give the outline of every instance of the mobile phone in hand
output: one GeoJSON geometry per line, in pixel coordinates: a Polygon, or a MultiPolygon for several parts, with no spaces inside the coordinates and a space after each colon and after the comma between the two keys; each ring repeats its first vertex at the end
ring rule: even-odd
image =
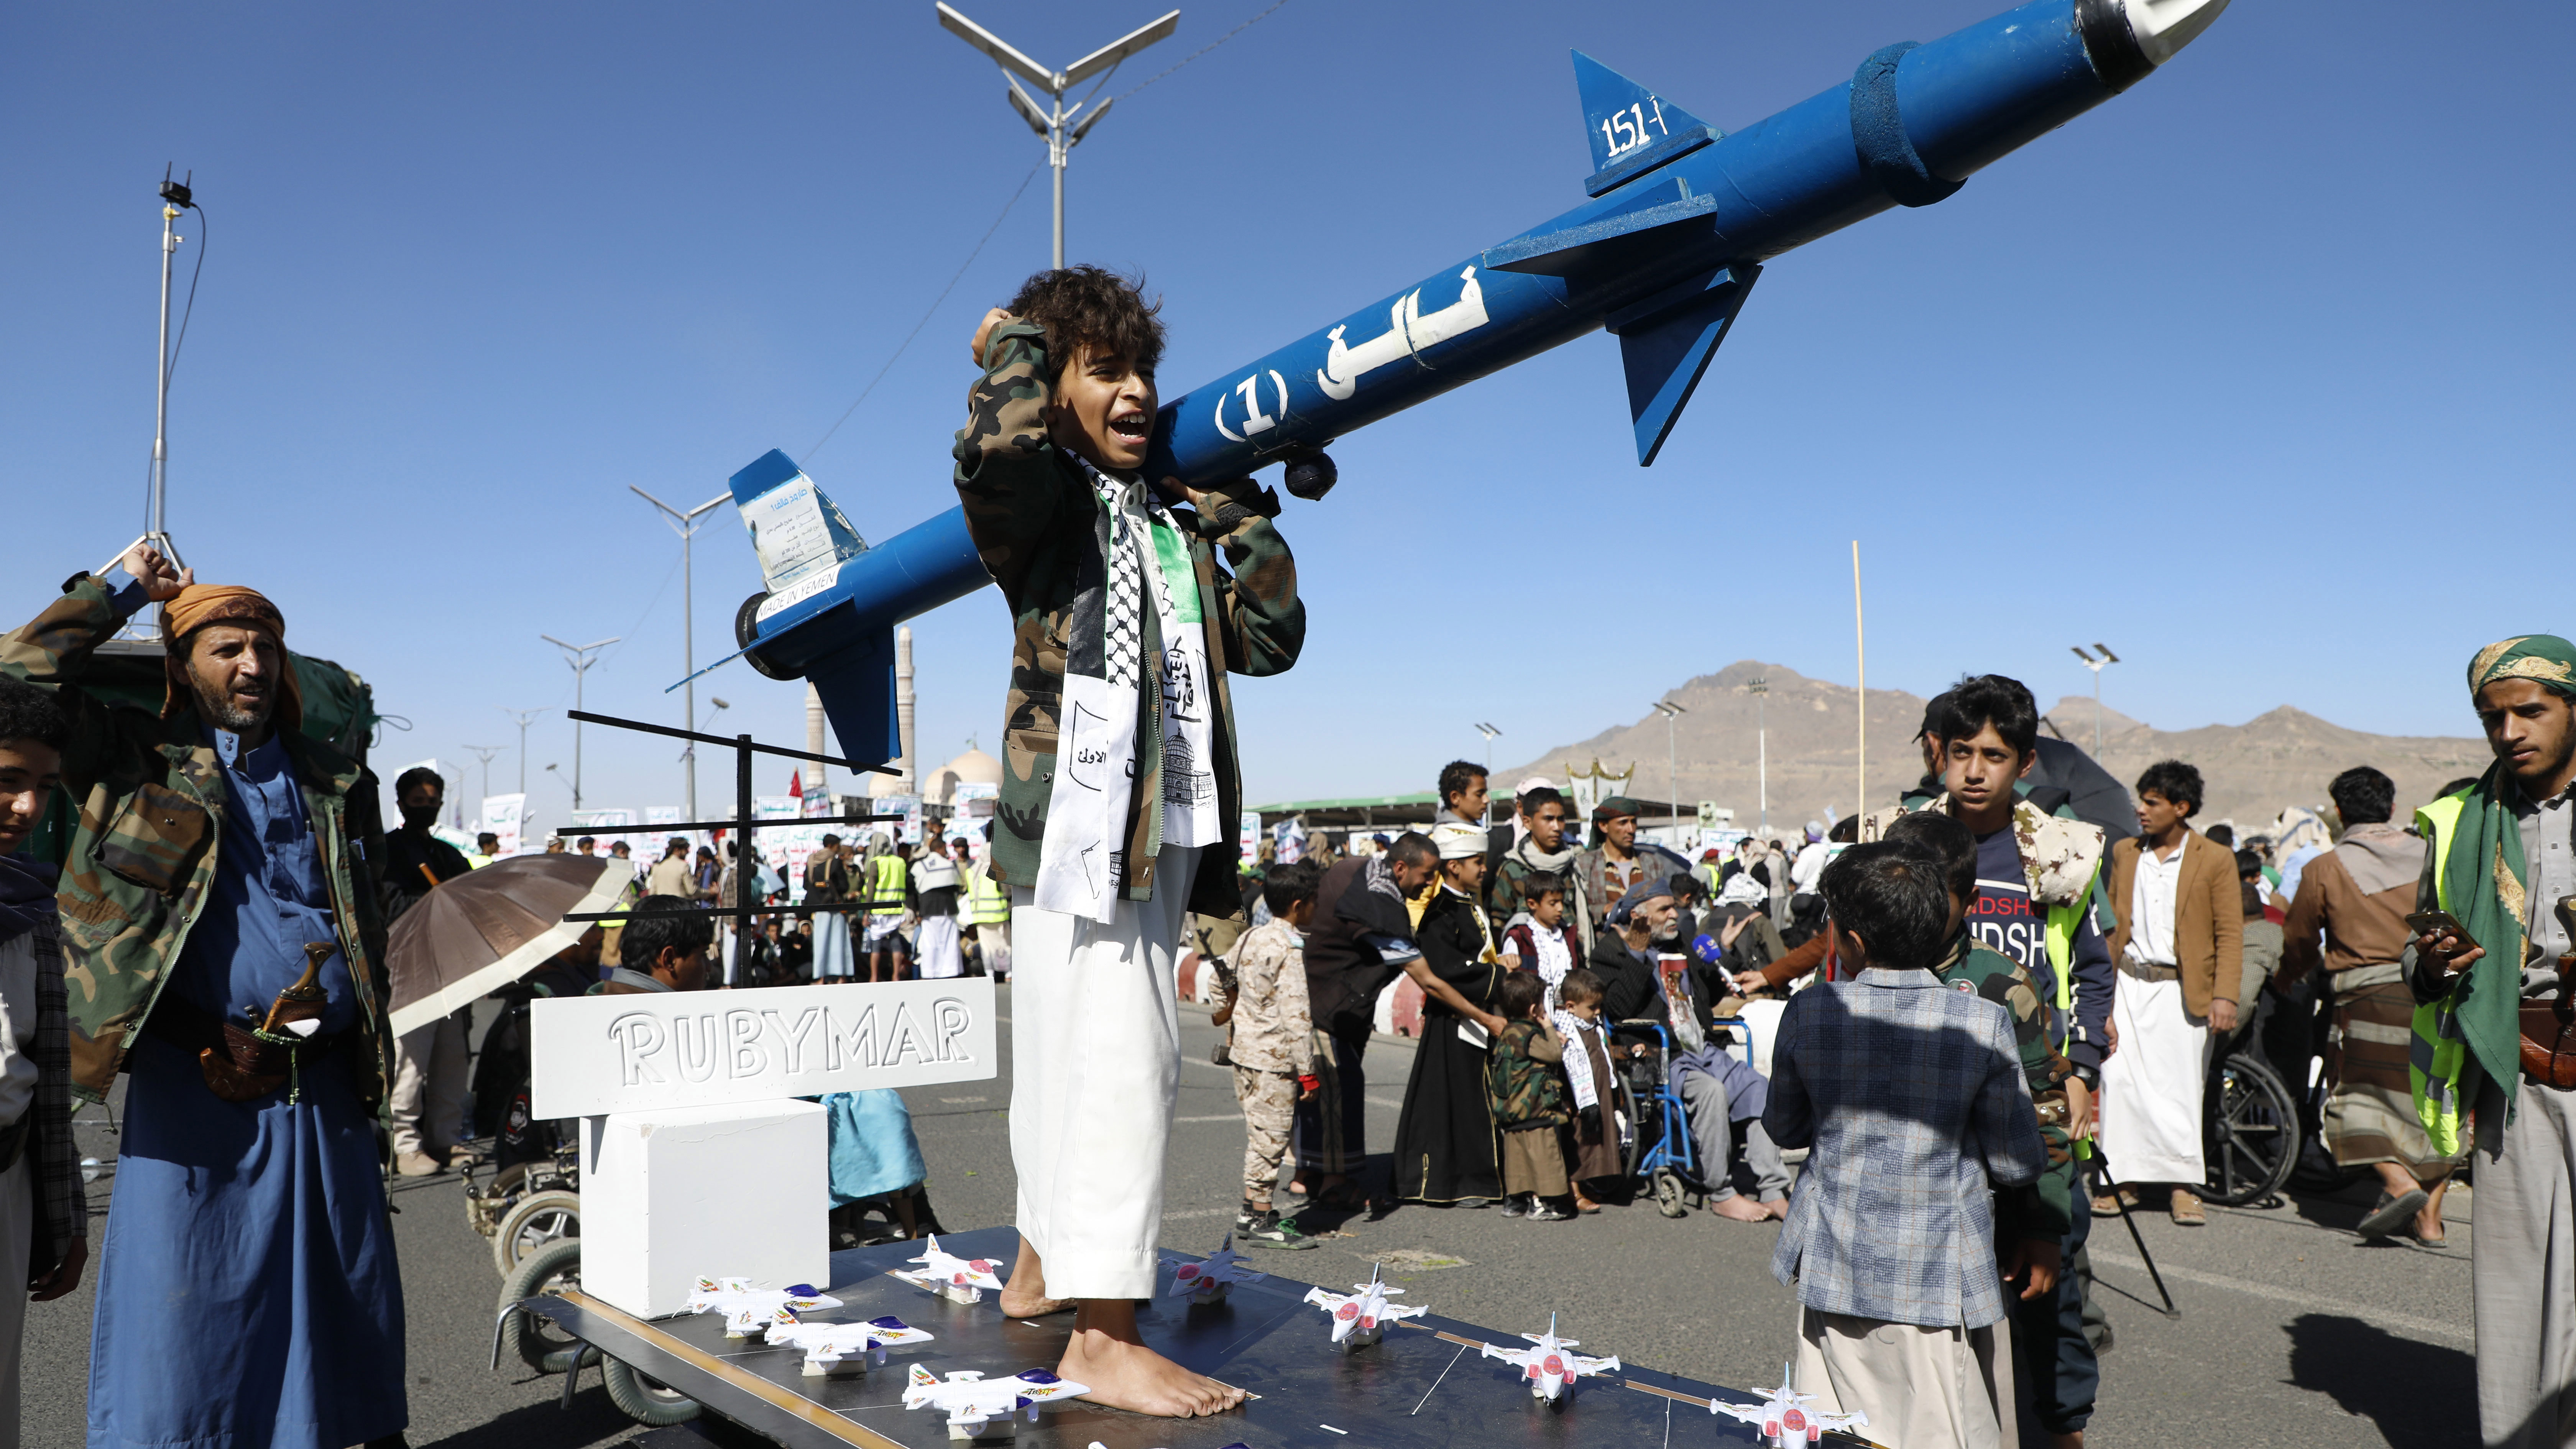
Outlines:
{"type": "Polygon", "coordinates": [[[2465,928],[2445,910],[2430,910],[2411,913],[2403,918],[2411,933],[2416,935],[2448,933],[2458,934],[2465,942],[2470,939],[2465,928]]]}

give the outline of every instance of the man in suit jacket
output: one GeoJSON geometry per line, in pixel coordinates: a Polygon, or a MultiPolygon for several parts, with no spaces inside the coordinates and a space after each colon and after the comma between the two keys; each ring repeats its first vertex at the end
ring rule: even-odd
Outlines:
{"type": "MultiPolygon", "coordinates": [[[[2206,1180],[2201,1111],[2211,1032],[2231,1033],[2238,1023],[2243,939],[2242,893],[2232,852],[2190,829],[2187,822],[2204,801],[2202,777],[2190,764],[2168,760],[2151,765],[2136,782],[2141,836],[2113,846],[2110,901],[2120,917],[2108,944],[2120,977],[2111,1012],[2119,1048],[2103,1064],[2098,1139],[2113,1175],[2125,1185],[2171,1184],[2170,1210],[2176,1224],[2199,1227],[2207,1221],[2195,1189],[2206,1180]]],[[[2096,1211],[2117,1212],[2119,1204],[2097,1199],[2096,1211]]]]}
{"type": "Polygon", "coordinates": [[[1946,989],[1930,970],[1946,944],[1950,905],[1943,864],[1905,844],[1856,844],[1822,873],[1837,959],[1858,971],[1853,979],[1820,983],[1793,997],[1780,1022],[1763,1125],[1780,1146],[1813,1149],[1775,1250],[1774,1276],[1795,1286],[1802,1309],[1794,1387],[1830,1413],[1866,1412],[1870,1437],[1895,1445],[1936,1444],[1991,1449],[2017,1443],[2012,1351],[1996,1332],[2008,1309],[2002,1278],[2020,1272],[2020,1224],[1996,1224],[1998,1201],[2009,1211],[2023,1197],[2005,1190],[2037,1180],[2047,1159],[2006,1008],[1975,993],[1946,989]],[[2015,1260],[1998,1265],[1999,1240],[2015,1260]]]}

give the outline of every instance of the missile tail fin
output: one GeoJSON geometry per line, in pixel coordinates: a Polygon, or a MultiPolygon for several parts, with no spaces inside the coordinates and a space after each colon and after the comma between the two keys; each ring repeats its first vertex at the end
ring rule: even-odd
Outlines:
{"type": "Polygon", "coordinates": [[[885,763],[900,753],[895,670],[895,631],[890,623],[848,630],[829,651],[806,664],[805,673],[820,699],[844,757],[867,763],[885,763]]]}
{"type": "Polygon", "coordinates": [[[1740,264],[1712,271],[1612,315],[1605,325],[1619,337],[1640,466],[1651,466],[1758,277],[1758,265],[1740,264]]]}
{"type": "Polygon", "coordinates": [[[1577,50],[1572,55],[1594,173],[1586,182],[1587,193],[1596,196],[1719,137],[1722,133],[1666,99],[1577,50]]]}
{"type": "Polygon", "coordinates": [[[730,477],[729,486],[760,562],[767,591],[776,596],[817,570],[831,567],[865,550],[867,545],[828,496],[784,452],[774,449],[730,477]]]}

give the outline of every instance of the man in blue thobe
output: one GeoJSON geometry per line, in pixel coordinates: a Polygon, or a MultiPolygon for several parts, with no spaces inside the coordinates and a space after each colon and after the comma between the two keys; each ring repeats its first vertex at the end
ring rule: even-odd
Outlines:
{"type": "Polygon", "coordinates": [[[102,1252],[91,1348],[88,1443],[96,1449],[334,1449],[400,1442],[405,1423],[403,1302],[372,1120],[386,1093],[384,943],[366,857],[375,813],[358,791],[362,768],[300,732],[301,708],[278,609],[252,589],[200,586],[141,545],[121,562],[135,582],[118,592],[83,574],[40,619],[0,643],[0,667],[55,692],[76,719],[64,782],[82,806],[59,896],[69,961],[75,1090],[97,1097],[120,1069],[130,1075],[119,1157],[102,1252]],[[168,691],[158,713],[84,690],[93,654],[146,600],[162,603],[168,691]],[[281,992],[299,981],[318,942],[323,1007],[306,1029],[255,1037],[281,992]]]}

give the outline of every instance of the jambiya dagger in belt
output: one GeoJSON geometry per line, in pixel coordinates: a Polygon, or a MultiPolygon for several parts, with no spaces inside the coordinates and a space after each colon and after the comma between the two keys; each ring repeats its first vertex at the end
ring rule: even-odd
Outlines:
{"type": "MultiPolygon", "coordinates": [[[[1320,448],[1335,438],[1597,329],[1619,336],[1638,462],[1651,464],[1767,263],[1779,254],[1898,206],[1928,206],[1952,196],[1975,171],[2145,79],[2201,33],[2227,0],[2034,0],[1927,44],[1892,44],[1867,56],[1848,80],[1730,134],[1579,52],[1573,57],[1593,164],[1585,204],[1434,271],[1424,279],[1162,405],[1145,474],[1201,485],[1285,462],[1292,495],[1320,498],[1333,479],[1320,448]]],[[[879,762],[895,755],[893,626],[989,583],[956,507],[871,548],[792,460],[773,450],[732,477],[732,489],[762,562],[766,587],[738,612],[737,641],[757,669],[774,678],[810,677],[849,756],[879,762]]]]}

